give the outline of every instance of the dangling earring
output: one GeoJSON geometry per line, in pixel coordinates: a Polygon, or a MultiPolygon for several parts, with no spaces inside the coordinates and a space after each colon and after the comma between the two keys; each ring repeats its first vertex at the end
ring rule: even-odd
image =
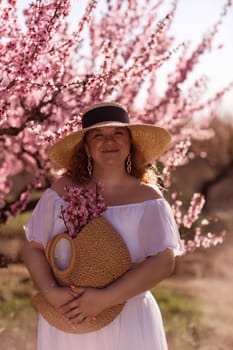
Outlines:
{"type": "Polygon", "coordinates": [[[92,157],[88,156],[87,165],[87,170],[90,177],[91,177],[93,168],[91,160],[91,158],[92,157]]]}
{"type": "Polygon", "coordinates": [[[130,174],[132,170],[132,164],[131,157],[130,153],[129,153],[126,159],[126,169],[128,174],[130,174]]]}

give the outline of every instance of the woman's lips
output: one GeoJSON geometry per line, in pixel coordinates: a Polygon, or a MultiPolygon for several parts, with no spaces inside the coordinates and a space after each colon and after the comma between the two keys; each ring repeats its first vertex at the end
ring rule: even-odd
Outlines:
{"type": "Polygon", "coordinates": [[[104,150],[101,152],[106,153],[115,153],[119,151],[118,149],[107,149],[109,150],[104,150]]]}

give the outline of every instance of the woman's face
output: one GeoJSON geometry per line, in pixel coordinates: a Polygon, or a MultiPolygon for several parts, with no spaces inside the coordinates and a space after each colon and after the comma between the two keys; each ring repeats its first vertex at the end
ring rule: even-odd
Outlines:
{"type": "Polygon", "coordinates": [[[119,165],[124,164],[125,160],[130,152],[130,147],[131,143],[129,130],[125,127],[112,127],[107,127],[97,128],[87,132],[85,145],[85,149],[88,156],[91,156],[94,164],[105,165],[119,165]]]}

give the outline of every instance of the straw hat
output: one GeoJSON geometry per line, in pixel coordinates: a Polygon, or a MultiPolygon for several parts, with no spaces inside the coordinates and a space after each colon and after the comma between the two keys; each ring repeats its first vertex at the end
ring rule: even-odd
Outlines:
{"type": "MultiPolygon", "coordinates": [[[[74,285],[86,287],[103,288],[127,272],[131,267],[131,258],[127,247],[122,237],[118,234],[110,223],[103,217],[99,217],[89,222],[78,234],[76,238],[70,239],[68,234],[64,233],[57,235],[50,240],[46,248],[46,255],[54,275],[59,285],[66,286],[74,285]],[[71,259],[68,267],[62,270],[58,268],[55,262],[55,250],[58,242],[63,239],[68,239],[71,245],[71,259]]],[[[37,309],[48,322],[55,327],[67,333],[86,333],[96,331],[112,322],[120,313],[125,303],[119,304],[106,309],[96,316],[96,320],[87,324],[78,324],[75,328],[68,322],[62,318],[60,312],[46,301],[43,294],[39,293],[33,297],[33,302],[37,309]]]]}
{"type": "Polygon", "coordinates": [[[84,110],[82,120],[82,129],[72,133],[59,140],[48,149],[48,158],[62,168],[69,169],[70,164],[70,160],[73,154],[74,149],[82,140],[86,132],[94,128],[112,126],[127,127],[131,133],[133,142],[141,152],[146,164],[150,163],[161,155],[167,148],[170,142],[171,137],[168,131],[163,128],[146,124],[130,124],[128,113],[126,108],[121,104],[111,102],[101,103],[92,105],[84,110]]]}

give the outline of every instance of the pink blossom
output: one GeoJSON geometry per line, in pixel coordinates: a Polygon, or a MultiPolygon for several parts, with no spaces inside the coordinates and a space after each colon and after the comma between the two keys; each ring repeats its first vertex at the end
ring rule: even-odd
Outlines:
{"type": "Polygon", "coordinates": [[[77,236],[77,235],[87,223],[91,221],[92,219],[100,217],[106,209],[101,192],[103,191],[103,185],[97,182],[95,190],[91,188],[87,187],[78,187],[78,186],[66,188],[66,194],[62,197],[67,203],[66,207],[62,207],[60,216],[63,220],[65,224],[69,236],[73,238],[77,236]]]}
{"type": "Polygon", "coordinates": [[[183,223],[184,227],[190,228],[192,225],[197,219],[205,203],[205,201],[204,196],[198,193],[194,193],[191,201],[190,206],[187,213],[183,218],[183,223]]]}

